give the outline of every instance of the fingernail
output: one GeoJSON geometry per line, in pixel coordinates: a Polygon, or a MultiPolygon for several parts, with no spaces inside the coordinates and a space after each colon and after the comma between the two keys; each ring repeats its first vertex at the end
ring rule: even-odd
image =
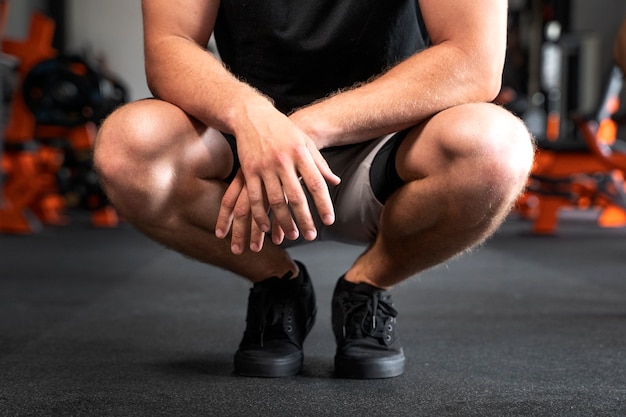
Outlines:
{"type": "Polygon", "coordinates": [[[231,245],[231,251],[235,254],[240,254],[242,252],[240,246],[236,244],[232,244],[234,245],[231,245]]]}
{"type": "Polygon", "coordinates": [[[335,217],[332,215],[327,215],[323,217],[323,220],[324,224],[329,225],[333,224],[335,220],[335,217]]]}
{"type": "Polygon", "coordinates": [[[290,240],[296,240],[299,236],[299,235],[298,231],[292,231],[287,234],[287,238],[290,240]]]}
{"type": "Polygon", "coordinates": [[[259,252],[260,250],[259,245],[255,243],[251,243],[250,248],[251,251],[255,252],[259,252]]]}
{"type": "Polygon", "coordinates": [[[224,231],[220,229],[216,229],[215,232],[215,236],[220,239],[224,238],[225,236],[225,235],[224,231]]]}
{"type": "Polygon", "coordinates": [[[305,232],[304,235],[305,240],[310,241],[316,240],[317,234],[315,230],[309,230],[305,232]]]}

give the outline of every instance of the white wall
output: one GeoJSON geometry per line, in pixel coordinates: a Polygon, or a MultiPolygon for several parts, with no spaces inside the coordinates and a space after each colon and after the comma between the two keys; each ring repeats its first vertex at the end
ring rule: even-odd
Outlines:
{"type": "Polygon", "coordinates": [[[129,98],[133,100],[146,97],[150,95],[145,79],[143,55],[141,8],[140,0],[70,0],[66,3],[68,7],[67,26],[67,43],[68,51],[73,52],[88,51],[96,56],[103,56],[106,60],[109,69],[119,77],[127,86],[129,90],[129,98]]]}
{"type": "Polygon", "coordinates": [[[9,10],[6,28],[6,37],[10,39],[20,40],[26,38],[30,24],[32,10],[38,9],[42,10],[44,4],[43,0],[23,0],[15,1],[9,1],[9,10]]]}

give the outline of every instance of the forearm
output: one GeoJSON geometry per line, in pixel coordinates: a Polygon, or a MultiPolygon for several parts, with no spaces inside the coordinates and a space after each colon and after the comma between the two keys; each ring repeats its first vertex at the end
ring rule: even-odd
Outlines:
{"type": "Polygon", "coordinates": [[[233,76],[216,57],[193,41],[173,35],[146,44],[146,75],[151,92],[160,98],[176,105],[205,124],[225,132],[233,134],[245,123],[249,114],[254,113],[256,108],[273,109],[272,103],[255,89],[233,76]]]}
{"type": "Polygon", "coordinates": [[[470,102],[491,101],[498,92],[502,66],[499,61],[482,63],[454,46],[440,45],[421,52],[394,67],[384,74],[370,82],[340,93],[300,110],[292,115],[292,119],[315,141],[319,148],[358,142],[401,130],[415,125],[438,112],[449,107],[470,102]]]}

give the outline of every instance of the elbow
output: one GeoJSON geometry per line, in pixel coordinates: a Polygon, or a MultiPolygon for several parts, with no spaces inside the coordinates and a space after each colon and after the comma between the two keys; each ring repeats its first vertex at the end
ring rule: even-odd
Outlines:
{"type": "Polygon", "coordinates": [[[501,91],[502,85],[502,79],[504,67],[505,56],[504,52],[497,54],[492,53],[487,55],[478,69],[478,76],[481,80],[483,94],[482,99],[487,102],[491,102],[496,99],[496,98],[501,91]]]}
{"type": "Polygon", "coordinates": [[[146,61],[145,72],[147,86],[150,92],[154,97],[160,97],[159,91],[158,84],[158,78],[154,70],[151,70],[152,66],[146,61]]]}
{"type": "Polygon", "coordinates": [[[502,67],[498,65],[486,65],[476,68],[474,76],[475,81],[473,84],[475,87],[474,93],[477,101],[484,102],[492,102],[498,95],[502,87],[502,67]]]}
{"type": "Polygon", "coordinates": [[[160,97],[163,89],[164,67],[165,62],[160,58],[163,56],[170,56],[165,49],[164,51],[163,43],[152,42],[145,45],[144,50],[144,73],[147,86],[151,94],[155,97],[160,97]]]}
{"type": "Polygon", "coordinates": [[[499,73],[488,80],[484,82],[483,91],[484,96],[482,101],[491,102],[496,99],[500,92],[502,87],[502,78],[499,73]]]}
{"type": "Polygon", "coordinates": [[[475,42],[449,42],[440,42],[441,48],[446,48],[452,58],[443,64],[442,70],[450,72],[450,68],[455,68],[454,82],[461,95],[460,99],[472,102],[492,102],[500,92],[502,81],[502,75],[504,67],[505,51],[503,45],[496,45],[491,48],[484,43],[477,46],[475,42]]]}
{"type": "Polygon", "coordinates": [[[149,77],[146,77],[148,90],[149,90],[153,97],[159,97],[159,95],[156,83],[152,81],[153,80],[149,77]]]}
{"type": "Polygon", "coordinates": [[[497,53],[497,50],[488,50],[482,49],[464,50],[463,57],[463,64],[460,68],[465,68],[464,80],[469,89],[468,93],[471,98],[479,102],[490,102],[494,100],[500,92],[502,85],[502,78],[505,57],[504,53],[497,53]]]}

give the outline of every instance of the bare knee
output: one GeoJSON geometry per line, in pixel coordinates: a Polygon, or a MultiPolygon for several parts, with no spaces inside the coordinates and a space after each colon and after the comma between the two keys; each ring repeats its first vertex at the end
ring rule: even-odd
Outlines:
{"type": "Polygon", "coordinates": [[[141,213],[141,218],[161,216],[167,204],[167,200],[175,186],[175,171],[178,165],[184,165],[180,152],[176,151],[177,139],[182,146],[183,140],[175,136],[184,136],[179,132],[186,131],[193,132],[194,128],[188,117],[174,106],[155,100],[144,100],[121,107],[108,117],[100,128],[96,141],[94,152],[94,165],[100,177],[103,188],[114,206],[131,221],[141,213]]]}
{"type": "Polygon", "coordinates": [[[482,230],[488,230],[490,234],[502,222],[525,187],[533,163],[534,149],[533,139],[522,121],[504,109],[490,104],[479,105],[470,122],[470,128],[464,127],[461,139],[472,145],[460,159],[457,173],[459,184],[457,188],[459,193],[457,203],[462,209],[464,221],[482,230]]]}
{"type": "Polygon", "coordinates": [[[94,166],[105,183],[115,183],[122,179],[127,178],[141,160],[149,157],[149,152],[144,152],[150,148],[149,142],[156,132],[150,132],[149,115],[141,108],[145,106],[140,102],[126,105],[117,110],[106,119],[99,130],[95,143],[94,154],[94,166]]]}
{"type": "Polygon", "coordinates": [[[141,137],[150,137],[149,132],[142,132],[149,123],[134,123],[141,117],[140,105],[132,103],[117,110],[106,119],[99,130],[94,147],[94,165],[104,189],[112,203],[124,213],[130,199],[124,197],[133,195],[138,184],[138,178],[146,175],[140,167],[146,158],[141,149],[143,143],[141,137]]]}
{"type": "Polygon", "coordinates": [[[162,222],[175,215],[185,204],[198,197],[199,179],[220,179],[229,176],[233,165],[232,151],[222,135],[217,131],[200,124],[177,107],[159,100],[144,100],[124,106],[112,114],[103,124],[97,137],[94,155],[94,164],[100,176],[105,191],[113,204],[126,218],[146,223],[162,222]]]}
{"type": "Polygon", "coordinates": [[[404,143],[404,165],[398,167],[400,173],[416,179],[428,177],[439,177],[448,191],[448,205],[462,211],[464,219],[470,223],[478,223],[486,221],[495,216],[503,217],[524,187],[532,165],[534,150],[532,138],[523,122],[507,111],[497,106],[485,103],[461,106],[447,110],[435,116],[423,126],[417,129],[417,135],[413,143],[404,143]]]}
{"type": "Polygon", "coordinates": [[[510,204],[519,194],[523,189],[527,181],[534,158],[534,143],[531,135],[521,120],[502,108],[492,105],[486,105],[487,109],[481,117],[485,129],[480,131],[480,136],[475,139],[480,149],[478,153],[477,175],[490,187],[491,191],[500,196],[506,202],[510,204]]]}

